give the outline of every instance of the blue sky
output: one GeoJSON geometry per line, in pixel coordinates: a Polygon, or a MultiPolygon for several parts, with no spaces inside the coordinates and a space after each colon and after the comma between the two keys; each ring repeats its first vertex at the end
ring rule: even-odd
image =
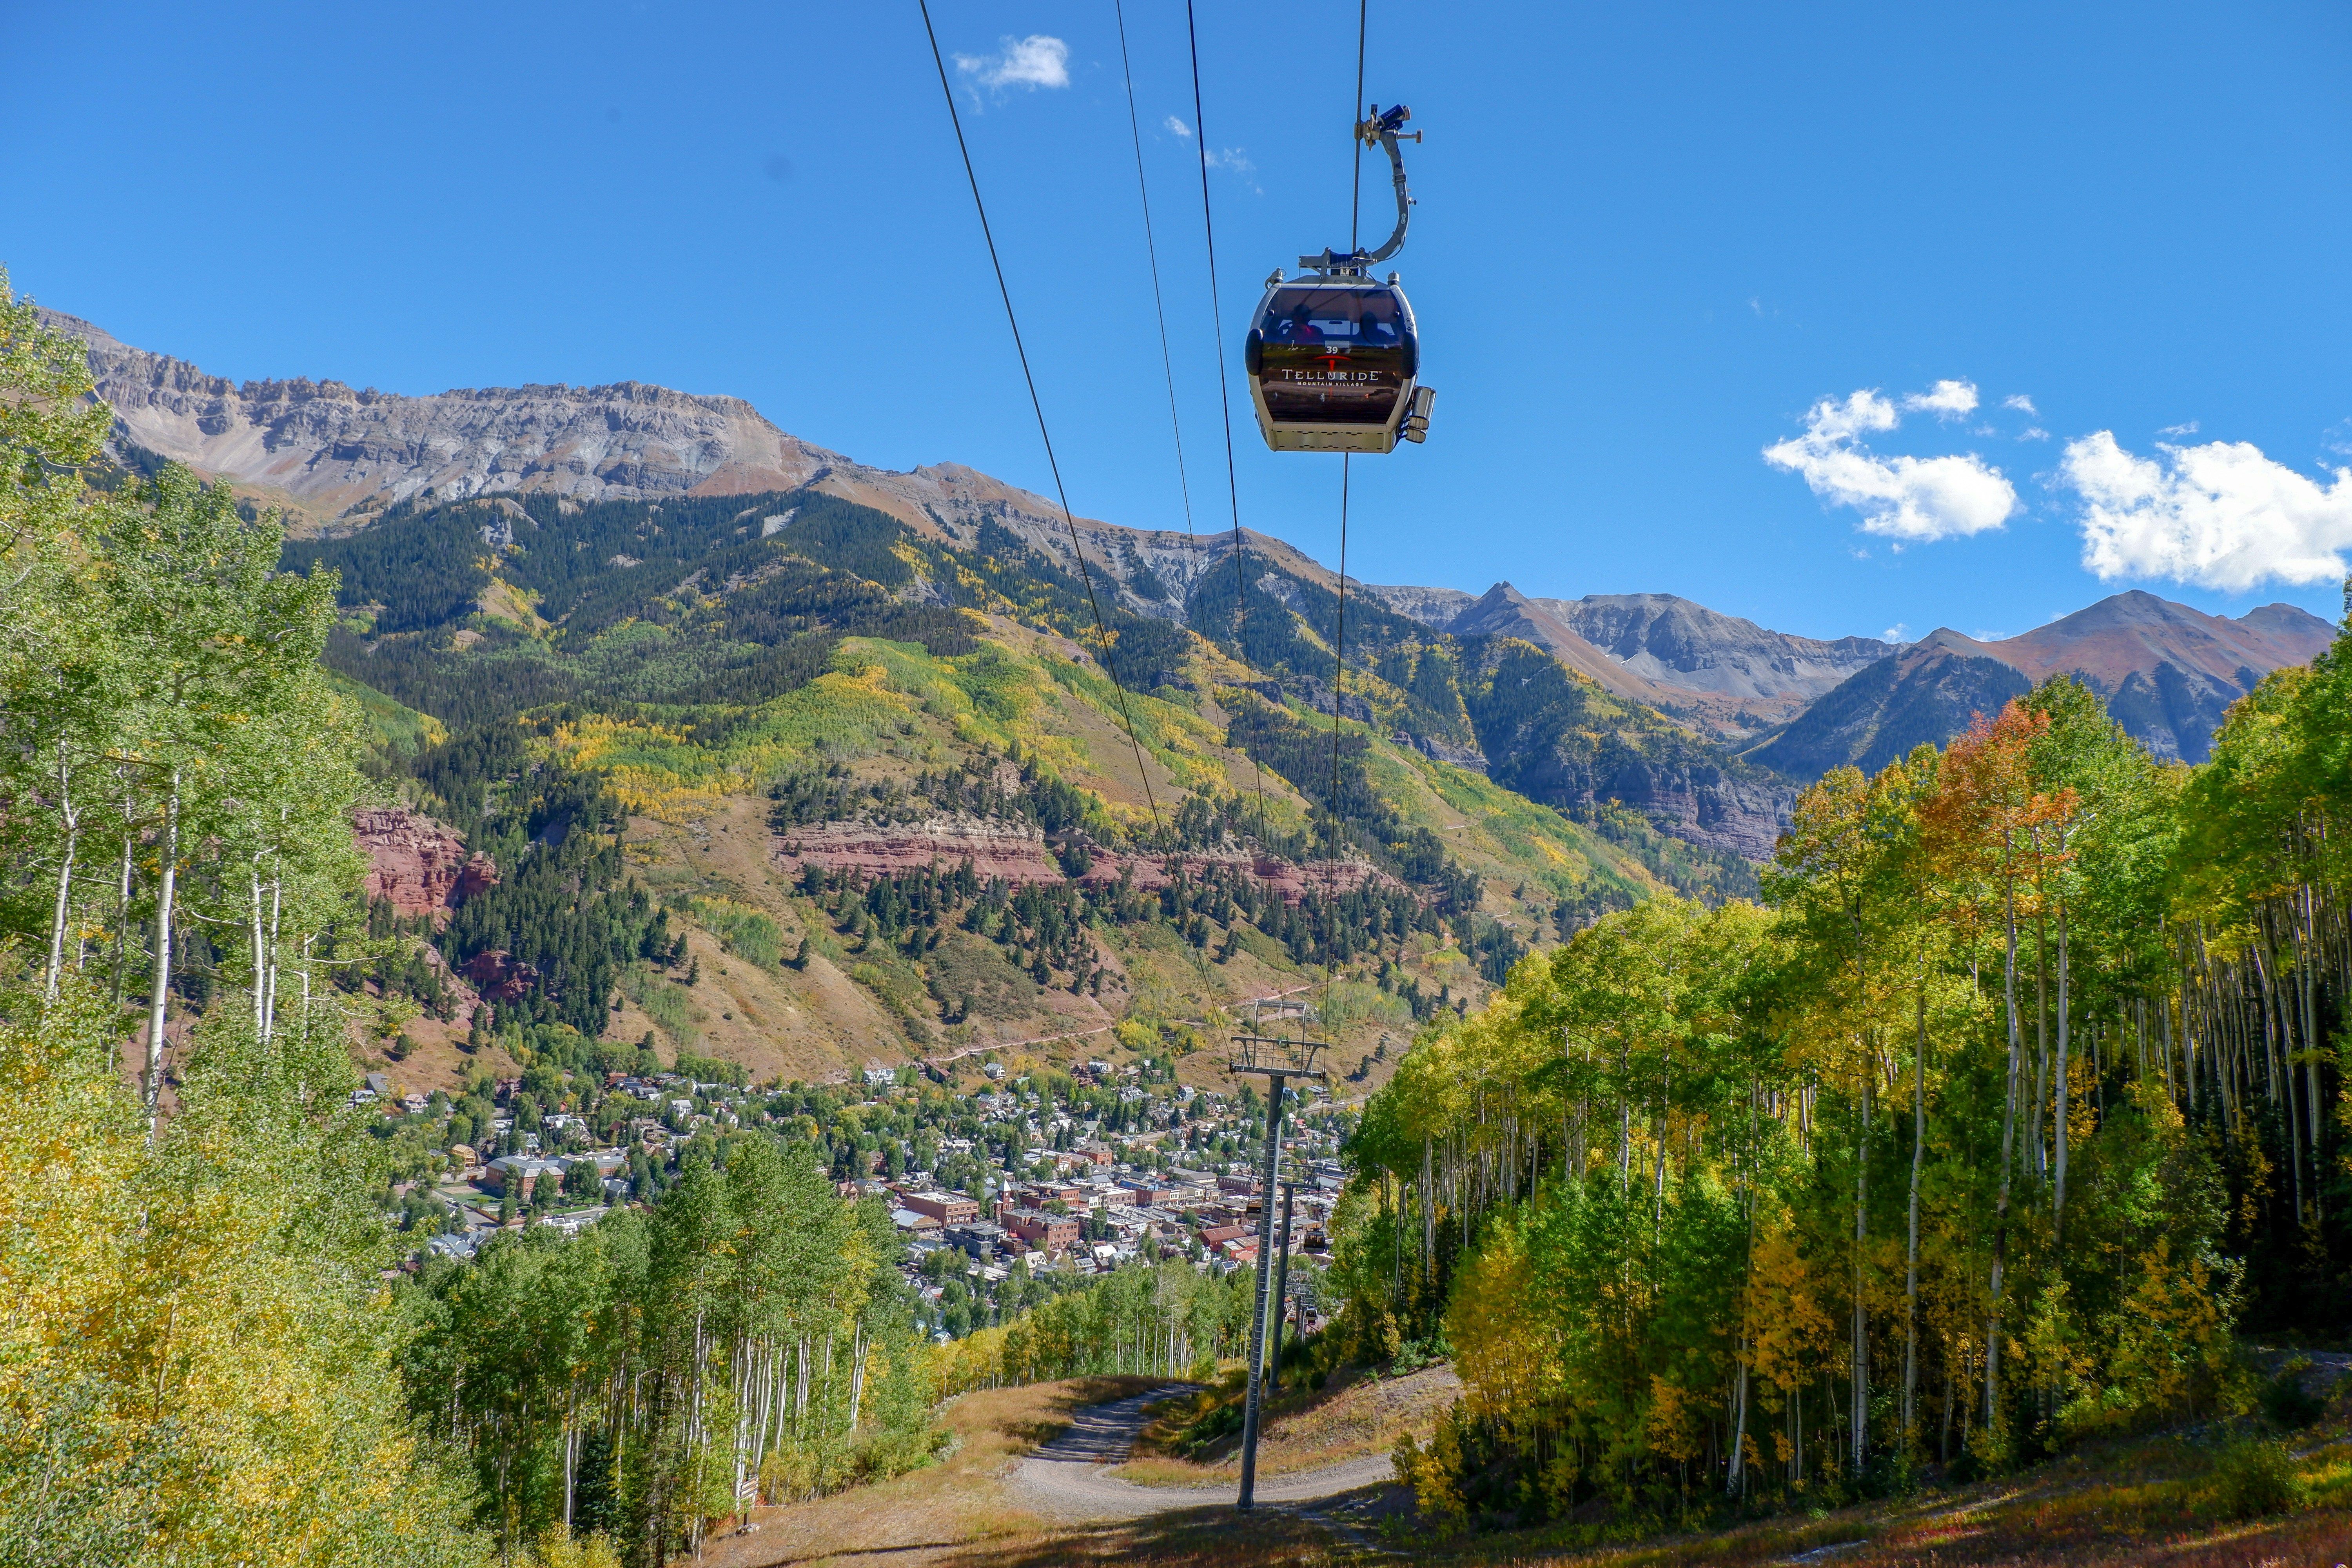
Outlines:
{"type": "MultiPolygon", "coordinates": [[[[2352,551],[2351,360],[2352,11],[2316,5],[1410,5],[1373,0],[1366,96],[1413,106],[1415,231],[1401,260],[1439,396],[1429,444],[1356,464],[1349,568],[1360,578],[1564,595],[1659,589],[1811,635],[2020,631],[2127,585],[2227,613],[2282,598],[2336,617],[2335,562],[2352,551]]],[[[1048,480],[914,4],[104,6],[9,6],[10,91],[0,99],[0,255],[21,291],[227,376],[316,375],[392,390],[634,379],[746,397],[794,434],[890,468],[954,459],[1045,491],[1048,480]]],[[[983,187],[1076,510],[1126,523],[1183,527],[1111,5],[933,0],[983,187]]],[[[1223,302],[1212,331],[1181,5],[1127,0],[1195,528],[1229,522],[1216,376],[1271,266],[1347,238],[1355,6],[1200,5],[1201,71],[1223,302]]],[[[1243,521],[1336,558],[1339,459],[1264,452],[1240,401],[1234,438],[1243,521]]],[[[1365,163],[1366,233],[1385,232],[1384,180],[1365,163]]]]}

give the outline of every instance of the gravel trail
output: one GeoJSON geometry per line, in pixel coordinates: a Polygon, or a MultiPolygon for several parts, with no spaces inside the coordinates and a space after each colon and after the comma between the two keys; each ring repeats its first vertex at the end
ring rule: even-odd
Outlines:
{"type": "MultiPolygon", "coordinates": [[[[1145,1488],[1109,1475],[1108,1469],[1129,1458],[1135,1439],[1148,1422],[1147,1405],[1191,1391],[1195,1385],[1178,1383],[1077,1411],[1069,1429],[1016,1465],[1012,1484],[1034,1508],[1067,1519],[1122,1519],[1190,1509],[1232,1506],[1234,1492],[1229,1485],[1191,1488],[1145,1488]]],[[[1270,1504],[1307,1502],[1385,1483],[1393,1477],[1390,1458],[1376,1454],[1320,1469],[1263,1479],[1255,1490],[1258,1502],[1270,1504]]]]}

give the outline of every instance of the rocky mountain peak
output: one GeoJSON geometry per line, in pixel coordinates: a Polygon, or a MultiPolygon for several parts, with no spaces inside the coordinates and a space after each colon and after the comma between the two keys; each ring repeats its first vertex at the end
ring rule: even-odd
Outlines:
{"type": "Polygon", "coordinates": [[[1982,641],[1945,627],[1854,674],[1749,757],[1801,779],[1850,762],[1870,772],[1923,741],[1941,743],[1963,729],[1975,713],[1997,711],[2002,703],[2056,676],[2078,678],[2102,696],[2117,722],[2158,758],[2202,762],[2229,706],[2273,669],[2308,662],[2333,641],[2336,628],[2294,606],[2274,604],[2232,620],[2137,590],[2116,595],[2017,637],[1982,641]]]}
{"type": "Polygon", "coordinates": [[[1546,600],[1539,603],[1589,640],[1646,677],[1664,684],[1733,698],[1767,708],[1817,697],[1864,667],[1895,650],[1895,644],[1859,636],[1825,640],[1777,632],[1675,595],[1663,594],[1589,595],[1576,601],[1546,600]]]}

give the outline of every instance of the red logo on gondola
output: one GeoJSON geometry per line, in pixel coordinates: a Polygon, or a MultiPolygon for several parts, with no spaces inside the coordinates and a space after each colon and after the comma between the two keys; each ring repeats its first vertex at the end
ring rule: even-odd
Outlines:
{"type": "Polygon", "coordinates": [[[1349,359],[1348,352],[1344,349],[1330,351],[1322,356],[1315,356],[1325,363],[1328,370],[1335,372],[1349,359]]]}

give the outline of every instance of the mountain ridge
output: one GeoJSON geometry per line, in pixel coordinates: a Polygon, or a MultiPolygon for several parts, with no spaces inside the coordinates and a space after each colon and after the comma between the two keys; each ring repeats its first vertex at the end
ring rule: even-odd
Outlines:
{"type": "Polygon", "coordinates": [[[2057,675],[2078,677],[2103,697],[2118,723],[2160,760],[2203,762],[2227,708],[2273,669],[2307,662],[2334,640],[2336,628],[2294,605],[2273,603],[2233,618],[2207,614],[2140,590],[2129,589],[2011,638],[1980,640],[1945,626],[1867,667],[1820,699],[1779,733],[1744,754],[1750,761],[1797,778],[1813,778],[1841,764],[1873,772],[1923,741],[1942,743],[1973,718],[2057,675]]]}
{"type": "Polygon", "coordinates": [[[1367,586],[1363,591],[1391,608],[1438,631],[1461,635],[1515,636],[1535,643],[1613,693],[1709,728],[1724,739],[1741,739],[1794,717],[1805,705],[1899,645],[1861,636],[1826,640],[1778,632],[1670,594],[1589,595],[1579,600],[1529,597],[1506,581],[1477,596],[1463,591],[1401,585],[1367,586]]]}
{"type": "MultiPolygon", "coordinates": [[[[230,381],[179,358],[124,343],[89,321],[44,309],[43,320],[84,340],[100,395],[114,408],[120,437],[148,452],[234,481],[299,514],[296,533],[356,528],[401,502],[551,491],[574,503],[813,489],[889,513],[922,535],[970,547],[982,520],[994,521],[1067,566],[1075,563],[1067,535],[1075,522],[1090,565],[1107,572],[1131,609],[1176,619],[1176,601],[1150,593],[1150,580],[1189,587],[1231,560],[1231,531],[1196,537],[1064,515],[1056,503],[954,461],[899,471],[876,468],[786,433],[743,399],[628,381],[585,388],[548,383],[407,395],[305,377],[230,381]]],[[[1694,619],[1812,648],[1835,646],[1770,631],[1669,595],[1524,601],[1562,624],[1541,626],[1572,664],[1615,693],[1655,705],[1699,700],[1708,684],[1675,677],[1663,658],[1650,673],[1591,646],[1573,622],[1596,604],[1636,601],[1694,619]]],[[[1348,587],[1431,626],[1454,620],[1481,597],[1455,588],[1371,585],[1350,579],[1348,587]]],[[[1282,571],[1332,590],[1339,575],[1284,541],[1245,528],[1243,549],[1282,571]]]]}
{"type": "MultiPolygon", "coordinates": [[[[1045,498],[952,461],[900,471],[875,468],[787,434],[743,399],[625,381],[593,388],[543,384],[401,395],[309,377],[232,382],[180,359],[131,346],[80,319],[45,310],[43,319],[82,338],[124,448],[184,463],[292,511],[295,533],[331,537],[361,530],[401,507],[550,492],[565,504],[818,494],[888,515],[921,539],[971,552],[993,527],[1062,571],[1083,574],[1128,613],[1184,625],[1200,616],[1202,595],[1275,600],[1296,615],[1305,595],[1341,593],[1339,575],[1288,542],[1251,530],[1197,537],[1068,516],[1045,498]],[[1252,568],[1225,587],[1237,548],[1252,568]]],[[[1801,781],[1842,762],[1883,757],[1897,735],[1948,740],[1973,711],[2059,672],[2080,674],[2108,698],[2125,726],[2160,756],[2202,757],[2223,710],[2267,670],[2309,658],[2333,629],[2291,605],[2266,605],[2231,621],[2133,590],[2012,639],[1979,640],[1944,627],[1914,644],[1796,637],[1664,593],[1533,598],[1503,582],[1478,595],[1453,587],[1368,584],[1348,580],[1345,593],[1438,636],[1527,641],[1613,697],[1650,709],[1716,743],[1752,743],[1747,760],[1801,781]]],[[[1289,663],[1296,692],[1326,713],[1349,705],[1311,666],[1312,637],[1289,663]]],[[[1475,767],[1494,764],[1466,731],[1412,734],[1416,750],[1475,767]]],[[[1630,803],[1706,843],[1706,812],[1638,799],[1630,803]]],[[[1351,664],[1362,622],[1348,619],[1351,664]]]]}

